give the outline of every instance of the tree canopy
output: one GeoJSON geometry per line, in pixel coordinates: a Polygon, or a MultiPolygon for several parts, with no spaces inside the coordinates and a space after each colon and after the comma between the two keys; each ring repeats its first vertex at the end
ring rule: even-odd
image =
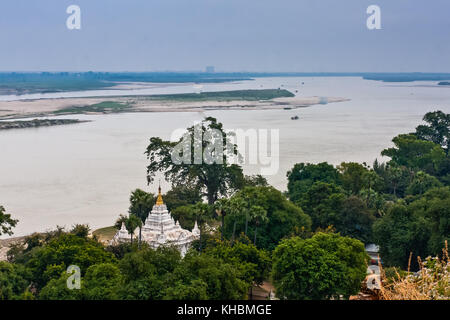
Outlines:
{"type": "Polygon", "coordinates": [[[287,173],[288,181],[288,195],[290,200],[296,203],[301,199],[303,194],[307,192],[312,185],[316,182],[322,182],[327,183],[340,184],[340,175],[337,169],[333,166],[325,162],[317,164],[301,163],[295,164],[292,170],[287,173]]]}
{"type": "Polygon", "coordinates": [[[311,224],[311,219],[298,207],[286,199],[286,197],[279,191],[272,187],[246,187],[231,197],[228,205],[224,210],[228,212],[225,218],[225,233],[228,239],[232,239],[241,233],[245,233],[247,224],[247,235],[250,239],[254,238],[255,232],[257,230],[257,237],[256,244],[258,248],[272,250],[282,238],[292,235],[296,229],[301,229],[310,230],[311,224]],[[259,223],[257,226],[255,218],[258,214],[260,218],[259,223]]]}
{"type": "Polygon", "coordinates": [[[153,181],[156,173],[160,172],[164,173],[166,179],[176,186],[187,185],[200,189],[211,206],[220,196],[225,196],[241,187],[244,183],[244,177],[242,169],[239,165],[230,162],[228,157],[238,157],[237,146],[232,143],[222,124],[212,117],[207,117],[199,124],[188,128],[184,136],[177,142],[165,141],[158,137],[151,138],[146,154],[150,162],[147,168],[147,178],[149,183],[153,181]],[[221,146],[222,150],[213,149],[215,142],[221,146]],[[174,158],[180,157],[181,152],[183,159],[174,162],[174,158]]]}
{"type": "Polygon", "coordinates": [[[405,269],[408,267],[409,254],[413,254],[411,262],[414,269],[418,269],[417,260],[418,255],[423,258],[431,255],[435,256],[440,254],[445,245],[445,241],[450,239],[450,187],[443,187],[429,190],[422,196],[408,204],[397,204],[390,208],[386,215],[375,222],[373,230],[375,240],[380,246],[380,253],[384,262],[389,266],[399,266],[405,269]]]}
{"type": "Polygon", "coordinates": [[[283,240],[273,252],[273,258],[272,277],[279,299],[302,300],[318,300],[342,297],[346,298],[358,292],[362,282],[366,276],[367,264],[369,257],[365,251],[364,246],[360,241],[346,237],[342,237],[337,234],[319,233],[308,239],[302,239],[298,237],[283,240]]]}

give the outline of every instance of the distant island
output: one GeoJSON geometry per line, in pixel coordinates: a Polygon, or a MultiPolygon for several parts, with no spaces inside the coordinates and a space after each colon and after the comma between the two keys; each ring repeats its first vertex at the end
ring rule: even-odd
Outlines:
{"type": "Polygon", "coordinates": [[[14,129],[31,128],[44,127],[60,125],[74,124],[79,123],[86,122],[88,121],[84,121],[75,119],[33,119],[35,120],[21,121],[0,121],[0,130],[14,129]]]}
{"type": "Polygon", "coordinates": [[[154,100],[183,101],[231,101],[235,100],[248,101],[269,100],[277,98],[286,98],[295,97],[295,95],[289,91],[284,89],[263,89],[259,90],[237,90],[231,91],[209,92],[192,93],[180,94],[172,94],[156,95],[148,96],[148,99],[154,100]]]}
{"type": "MultiPolygon", "coordinates": [[[[322,104],[325,98],[328,103],[348,101],[348,98],[340,97],[298,96],[288,90],[277,88],[279,89],[238,90],[211,92],[168,94],[131,96],[127,95],[110,97],[96,97],[40,99],[9,101],[0,101],[0,120],[14,120],[33,119],[63,115],[124,113],[137,112],[196,112],[208,110],[258,110],[294,108],[302,108],[322,104]]],[[[14,127],[33,127],[47,125],[66,124],[59,120],[55,123],[47,122],[17,123],[14,127]]],[[[4,126],[12,127],[13,123],[9,123],[4,126]]]]}
{"type": "MultiPolygon", "coordinates": [[[[274,89],[264,89],[262,90],[241,90],[217,92],[188,93],[184,94],[168,94],[144,96],[139,96],[139,99],[143,101],[179,102],[200,102],[213,101],[220,102],[243,101],[265,101],[277,98],[291,98],[296,96],[288,90],[274,89]]],[[[127,101],[105,101],[95,104],[83,106],[71,106],[55,111],[54,114],[74,114],[97,113],[115,113],[136,111],[133,107],[133,102],[127,101]]],[[[119,98],[135,98],[137,97],[124,96],[119,98]]]]}
{"type": "Polygon", "coordinates": [[[450,82],[446,81],[442,81],[444,82],[439,82],[438,85],[443,86],[450,86],[450,82]]]}

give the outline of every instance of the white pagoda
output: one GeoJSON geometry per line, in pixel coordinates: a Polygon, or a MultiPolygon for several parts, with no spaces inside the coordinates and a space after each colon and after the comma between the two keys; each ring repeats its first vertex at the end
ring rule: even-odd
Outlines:
{"type": "MultiPolygon", "coordinates": [[[[154,249],[164,245],[171,245],[177,247],[183,257],[185,255],[193,241],[199,239],[200,235],[200,231],[196,221],[192,232],[181,228],[177,220],[176,224],[163,201],[161,193],[161,189],[159,186],[157,201],[142,227],[142,241],[146,242],[154,249]]],[[[130,235],[122,223],[122,228],[117,232],[111,241],[114,244],[130,241],[130,235]]],[[[139,235],[139,229],[135,229],[134,235],[139,235]]]]}

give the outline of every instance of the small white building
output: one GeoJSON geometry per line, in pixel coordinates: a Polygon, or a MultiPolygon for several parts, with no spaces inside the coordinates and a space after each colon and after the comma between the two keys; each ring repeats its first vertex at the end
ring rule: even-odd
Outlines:
{"type": "MultiPolygon", "coordinates": [[[[142,241],[146,242],[154,249],[164,245],[172,245],[178,248],[182,256],[186,254],[193,241],[199,239],[200,235],[200,231],[196,222],[192,232],[181,228],[178,221],[175,222],[163,201],[161,193],[161,188],[159,188],[157,201],[142,227],[142,241]]],[[[130,235],[122,223],[122,228],[118,231],[111,241],[114,244],[130,241],[130,235]]],[[[134,233],[135,237],[139,235],[139,229],[136,229],[134,233]]]]}

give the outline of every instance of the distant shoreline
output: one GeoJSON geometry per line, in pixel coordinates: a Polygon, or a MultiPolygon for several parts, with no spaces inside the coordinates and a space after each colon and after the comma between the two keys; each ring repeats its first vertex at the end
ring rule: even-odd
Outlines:
{"type": "Polygon", "coordinates": [[[83,91],[103,89],[111,89],[118,84],[129,83],[144,83],[151,84],[174,83],[180,84],[185,83],[201,84],[212,83],[223,83],[235,81],[253,80],[257,78],[278,77],[359,77],[368,80],[391,82],[434,81],[450,81],[450,73],[410,72],[215,72],[211,73],[198,71],[184,72],[169,71],[163,72],[90,72],[0,72],[0,95],[16,95],[78,91],[83,91]]]}

